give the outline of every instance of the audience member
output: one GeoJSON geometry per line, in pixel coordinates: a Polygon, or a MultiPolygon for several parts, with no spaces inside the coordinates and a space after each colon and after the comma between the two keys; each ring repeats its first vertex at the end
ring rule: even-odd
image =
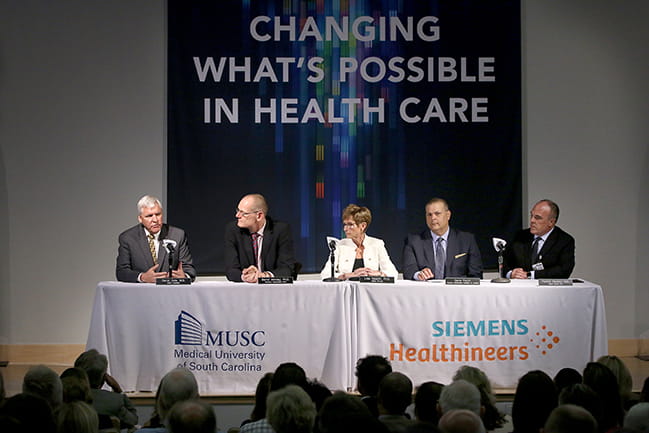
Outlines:
{"type": "Polygon", "coordinates": [[[461,410],[452,410],[447,412],[440,418],[439,427],[441,433],[487,433],[481,419],[477,414],[469,410],[461,410]]]}
{"type": "Polygon", "coordinates": [[[37,396],[42,398],[49,404],[51,409],[54,410],[62,403],[62,384],[60,379],[56,372],[44,365],[38,365],[30,368],[24,376],[22,388],[23,393],[37,396]]]}
{"type": "Polygon", "coordinates": [[[567,404],[559,406],[552,411],[543,429],[543,433],[597,433],[597,423],[594,417],[588,411],[581,407],[567,404]]]}
{"type": "Polygon", "coordinates": [[[462,409],[470,410],[480,417],[485,410],[481,403],[481,399],[480,392],[474,384],[462,379],[458,379],[443,388],[439,400],[438,408],[441,415],[451,410],[462,409]]]}
{"type": "Polygon", "coordinates": [[[108,364],[107,357],[94,349],[90,349],[79,356],[75,361],[75,367],[80,368],[86,372],[88,376],[93,402],[93,406],[99,415],[113,416],[119,418],[122,428],[128,428],[133,427],[138,421],[137,411],[127,396],[123,394],[121,388],[116,380],[107,374],[108,364]],[[108,384],[113,391],[102,390],[104,383],[108,384]]]}
{"type": "Polygon", "coordinates": [[[216,433],[217,429],[217,421],[212,406],[197,399],[182,401],[174,405],[169,412],[168,417],[168,429],[169,433],[216,433]]]}
{"type": "Polygon", "coordinates": [[[627,410],[638,401],[638,397],[632,392],[633,383],[631,373],[627,367],[619,357],[612,355],[607,355],[599,358],[597,362],[604,365],[609,368],[617,380],[619,392],[623,403],[623,407],[627,410]]]}
{"type": "Polygon", "coordinates": [[[326,400],[328,398],[332,396],[332,392],[326,385],[322,383],[317,380],[313,379],[308,381],[306,390],[311,399],[315,405],[317,411],[319,411],[326,400]]]}
{"type": "Polygon", "coordinates": [[[0,408],[0,417],[4,418],[3,425],[3,433],[5,425],[8,429],[14,429],[22,433],[26,432],[43,433],[55,433],[56,431],[52,410],[49,403],[41,397],[35,395],[24,393],[20,393],[6,399],[0,408]]]}
{"type": "Polygon", "coordinates": [[[557,406],[558,398],[556,388],[552,379],[545,373],[539,370],[535,370],[527,373],[520,378],[516,389],[512,407],[512,420],[514,428],[513,433],[538,433],[539,429],[543,427],[551,411],[557,406]]]}
{"type": "Polygon", "coordinates": [[[307,393],[300,387],[296,385],[288,385],[278,390],[273,391],[268,395],[267,404],[267,416],[269,424],[272,426],[275,432],[286,433],[311,433],[313,428],[316,412],[313,402],[307,393]]]}
{"type": "Polygon", "coordinates": [[[583,378],[580,372],[573,368],[568,367],[560,369],[553,379],[558,393],[559,393],[566,387],[574,384],[578,384],[582,383],[583,378]]]}
{"type": "Polygon", "coordinates": [[[382,356],[374,355],[370,355],[363,358],[359,359],[356,365],[357,389],[361,396],[361,400],[366,404],[372,414],[378,418],[378,413],[377,396],[380,382],[388,373],[392,372],[392,368],[388,359],[382,356]]]}
{"type": "Polygon", "coordinates": [[[493,430],[501,427],[504,423],[504,416],[500,413],[496,407],[495,396],[492,391],[491,385],[489,379],[483,371],[475,367],[465,365],[459,368],[452,380],[464,379],[475,385],[479,390],[481,399],[481,403],[484,408],[484,412],[481,417],[483,421],[484,425],[487,430],[493,430]]]}
{"type": "Polygon", "coordinates": [[[318,416],[317,431],[320,433],[388,433],[387,429],[370,411],[366,404],[357,397],[341,392],[336,392],[324,402],[318,416]]]}
{"type": "Polygon", "coordinates": [[[640,397],[640,401],[643,402],[649,402],[649,377],[647,377],[643,383],[643,386],[641,390],[640,397]]]}
{"type": "Polygon", "coordinates": [[[408,417],[405,412],[412,400],[412,394],[413,386],[411,380],[404,374],[397,372],[391,372],[382,379],[379,385],[379,389],[377,398],[378,402],[379,419],[388,429],[391,433],[401,433],[405,431],[407,427],[413,423],[408,417]]]}
{"type": "Polygon", "coordinates": [[[436,382],[430,381],[423,383],[417,388],[414,401],[414,411],[416,418],[418,421],[431,423],[437,425],[439,418],[439,414],[437,411],[437,407],[441,392],[444,386],[436,382]]]}
{"type": "Polygon", "coordinates": [[[91,405],[93,400],[90,388],[89,381],[87,374],[83,369],[76,367],[72,367],[65,370],[60,376],[62,384],[63,396],[63,403],[69,403],[75,401],[82,401],[91,405]]]}
{"type": "Polygon", "coordinates": [[[55,420],[58,433],[98,433],[99,421],[97,413],[93,407],[82,401],[75,401],[62,404],[57,410],[55,414],[55,420]]]}
{"type": "Polygon", "coordinates": [[[631,407],[625,416],[623,426],[624,428],[640,433],[649,433],[649,402],[640,402],[631,407]]]}
{"type": "Polygon", "coordinates": [[[602,424],[601,421],[603,414],[602,401],[598,394],[591,388],[587,385],[583,384],[576,384],[565,387],[559,395],[559,405],[564,405],[569,404],[576,405],[585,409],[596,419],[598,426],[602,424]]]}
{"type": "Polygon", "coordinates": [[[266,415],[266,400],[270,390],[270,386],[273,375],[273,372],[268,372],[260,379],[257,385],[255,393],[255,403],[249,419],[245,420],[241,423],[241,427],[245,424],[263,419],[266,415]]]}
{"type": "Polygon", "coordinates": [[[599,396],[602,402],[602,415],[599,427],[600,431],[607,432],[612,429],[620,427],[623,422],[624,412],[616,378],[609,368],[602,364],[595,362],[589,362],[583,372],[583,383],[591,387],[599,396]]]}

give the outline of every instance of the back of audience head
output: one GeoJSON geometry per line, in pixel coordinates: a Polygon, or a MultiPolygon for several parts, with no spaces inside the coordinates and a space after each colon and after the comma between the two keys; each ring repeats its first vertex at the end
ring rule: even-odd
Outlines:
{"type": "Polygon", "coordinates": [[[607,355],[599,358],[597,362],[609,368],[615,377],[618,383],[618,388],[623,399],[624,398],[628,398],[631,394],[633,385],[630,371],[619,357],[612,355],[607,355]]]}
{"type": "Polygon", "coordinates": [[[65,370],[60,377],[62,382],[63,396],[63,402],[68,403],[74,401],[83,401],[87,403],[92,404],[93,399],[90,391],[90,387],[88,377],[85,371],[76,367],[72,367],[65,370]]]}
{"type": "Polygon", "coordinates": [[[474,384],[478,389],[480,393],[481,401],[484,411],[482,419],[486,429],[491,430],[501,427],[504,423],[504,416],[498,410],[496,406],[495,395],[493,394],[490,382],[486,374],[478,368],[466,365],[459,368],[455,374],[452,380],[463,379],[474,384]]]}
{"type": "Polygon", "coordinates": [[[629,429],[638,433],[649,433],[649,402],[640,402],[631,407],[625,416],[623,425],[625,429],[629,429]]]}
{"type": "Polygon", "coordinates": [[[481,419],[477,414],[469,410],[461,409],[447,411],[440,419],[439,426],[441,433],[485,433],[486,431],[481,419]]]}
{"type": "Polygon", "coordinates": [[[319,433],[378,433],[387,432],[386,426],[371,414],[370,410],[360,398],[341,392],[336,392],[329,398],[325,400],[318,416],[318,429],[319,433]]]}
{"type": "Polygon", "coordinates": [[[320,410],[323,404],[326,399],[332,396],[332,391],[324,384],[314,379],[308,381],[306,390],[311,399],[315,405],[316,411],[320,410]]]}
{"type": "Polygon", "coordinates": [[[266,401],[270,388],[271,381],[273,377],[273,372],[268,372],[260,379],[257,385],[255,393],[255,403],[250,417],[250,421],[257,421],[265,417],[266,411],[266,401]]]}
{"type": "Polygon", "coordinates": [[[404,374],[397,372],[391,372],[384,377],[380,383],[377,397],[379,406],[379,413],[383,414],[398,415],[403,415],[407,407],[411,404],[413,387],[411,380],[404,374]]]}
{"type": "Polygon", "coordinates": [[[568,404],[559,406],[552,411],[543,429],[543,433],[597,433],[597,423],[594,417],[588,411],[581,407],[568,404]]]}
{"type": "Polygon", "coordinates": [[[43,365],[37,365],[30,368],[24,376],[22,388],[23,393],[34,395],[42,398],[49,403],[52,410],[56,409],[62,402],[62,384],[60,379],[56,372],[49,368],[43,365]]]}
{"type": "Polygon", "coordinates": [[[616,378],[609,368],[602,364],[595,362],[589,362],[584,370],[583,377],[583,383],[591,387],[599,396],[602,402],[602,415],[598,422],[601,431],[606,431],[617,426],[621,426],[623,421],[624,413],[622,402],[616,378]]]}
{"type": "Polygon", "coordinates": [[[552,379],[545,373],[539,370],[535,370],[527,373],[520,378],[516,389],[512,407],[512,419],[515,433],[538,433],[539,429],[542,428],[552,410],[557,406],[558,400],[556,388],[552,379]]]}
{"type": "Polygon", "coordinates": [[[75,361],[74,366],[83,369],[87,374],[91,389],[99,389],[103,386],[108,367],[108,361],[106,356],[100,353],[95,349],[91,349],[82,353],[75,361]]]}
{"type": "Polygon", "coordinates": [[[55,414],[55,420],[58,433],[95,433],[98,431],[99,421],[97,413],[93,407],[82,401],[76,401],[62,404],[57,410],[55,414]]]}
{"type": "Polygon", "coordinates": [[[484,409],[481,403],[480,392],[474,384],[462,379],[458,379],[443,388],[439,400],[439,408],[442,415],[450,410],[465,409],[471,411],[480,417],[484,409]]]}
{"type": "Polygon", "coordinates": [[[439,420],[439,415],[437,411],[437,405],[439,401],[440,395],[444,386],[436,382],[430,381],[422,383],[417,389],[414,400],[414,412],[417,420],[430,423],[437,424],[439,420]]]}
{"type": "Polygon", "coordinates": [[[597,421],[599,426],[602,415],[602,401],[598,394],[587,385],[583,384],[574,384],[564,388],[559,395],[559,405],[575,405],[583,408],[589,412],[597,421]]]}
{"type": "Polygon", "coordinates": [[[357,388],[359,393],[363,396],[377,396],[380,383],[384,376],[393,371],[389,360],[383,356],[374,355],[370,355],[363,358],[359,359],[356,365],[357,388]]]}
{"type": "Polygon", "coordinates": [[[315,406],[306,391],[297,385],[288,385],[280,389],[273,391],[268,395],[267,404],[267,419],[269,423],[273,428],[275,432],[288,433],[309,433],[312,431],[316,415],[315,406]]]}
{"type": "Polygon", "coordinates": [[[304,389],[307,387],[307,381],[306,374],[303,368],[297,364],[292,362],[286,362],[288,363],[283,363],[278,366],[273,375],[270,388],[271,391],[278,390],[288,385],[296,385],[304,389]]]}
{"type": "Polygon", "coordinates": [[[215,433],[217,430],[217,424],[216,417],[212,408],[210,405],[196,399],[178,402],[170,410],[168,414],[167,431],[170,433],[215,433]]]}
{"type": "Polygon", "coordinates": [[[24,393],[20,393],[6,399],[0,408],[0,416],[5,418],[5,424],[13,428],[18,427],[17,431],[23,432],[54,433],[56,430],[52,409],[46,400],[38,396],[24,393]]]}
{"type": "Polygon", "coordinates": [[[175,368],[166,374],[162,379],[159,386],[156,404],[156,408],[161,420],[165,420],[171,408],[178,402],[195,399],[199,398],[198,386],[194,375],[188,370],[184,368],[175,368]]]}
{"type": "Polygon", "coordinates": [[[558,371],[553,380],[555,384],[558,394],[566,387],[571,385],[576,384],[582,383],[582,376],[580,372],[573,368],[567,367],[558,371]]]}

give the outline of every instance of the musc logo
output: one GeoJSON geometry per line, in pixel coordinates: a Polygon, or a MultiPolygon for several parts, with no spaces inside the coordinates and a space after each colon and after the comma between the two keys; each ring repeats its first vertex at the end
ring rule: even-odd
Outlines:
{"type": "Polygon", "coordinates": [[[218,331],[210,330],[204,331],[204,324],[191,314],[182,310],[175,322],[175,345],[199,345],[212,346],[245,347],[249,346],[258,347],[265,346],[265,331],[261,330],[224,330],[218,331]]]}

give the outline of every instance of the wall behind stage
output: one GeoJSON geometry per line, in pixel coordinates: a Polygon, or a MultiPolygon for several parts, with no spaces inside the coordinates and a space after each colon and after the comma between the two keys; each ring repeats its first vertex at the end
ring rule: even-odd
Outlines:
{"type": "MultiPolygon", "coordinates": [[[[165,2],[109,2],[70,0],[55,2],[28,0],[21,2],[3,1],[0,12],[0,343],[85,343],[96,281],[113,279],[118,233],[136,222],[135,201],[145,192],[161,195],[165,189],[165,2]]],[[[649,32],[643,20],[649,13],[649,4],[640,0],[613,4],[604,0],[581,0],[552,4],[539,0],[523,1],[523,73],[524,215],[537,197],[552,197],[561,205],[560,225],[577,238],[577,266],[574,273],[602,284],[605,292],[610,338],[634,338],[649,328],[649,294],[644,271],[649,268],[649,253],[644,244],[649,238],[647,225],[649,186],[648,128],[645,115],[649,110],[649,60],[645,55],[649,32]]],[[[214,230],[222,230],[222,222],[216,221],[214,230]]]]}

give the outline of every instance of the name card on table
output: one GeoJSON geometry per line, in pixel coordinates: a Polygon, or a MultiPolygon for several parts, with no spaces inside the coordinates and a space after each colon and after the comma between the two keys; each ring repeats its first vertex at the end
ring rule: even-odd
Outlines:
{"type": "Polygon", "coordinates": [[[538,285],[541,286],[572,286],[574,282],[570,279],[539,279],[538,281],[538,285]]]}
{"type": "Polygon", "coordinates": [[[262,277],[258,278],[258,284],[293,284],[293,278],[291,277],[262,277]]]}
{"type": "Polygon", "coordinates": [[[187,285],[191,284],[191,279],[189,278],[170,278],[166,277],[164,278],[157,278],[156,281],[156,285],[187,285]]]}
{"type": "Polygon", "coordinates": [[[450,277],[445,279],[445,283],[448,285],[480,285],[480,280],[479,278],[469,277],[450,277]]]}
{"type": "Polygon", "coordinates": [[[360,277],[359,278],[359,282],[366,283],[392,283],[396,282],[394,277],[380,276],[362,276],[360,277]]]}

